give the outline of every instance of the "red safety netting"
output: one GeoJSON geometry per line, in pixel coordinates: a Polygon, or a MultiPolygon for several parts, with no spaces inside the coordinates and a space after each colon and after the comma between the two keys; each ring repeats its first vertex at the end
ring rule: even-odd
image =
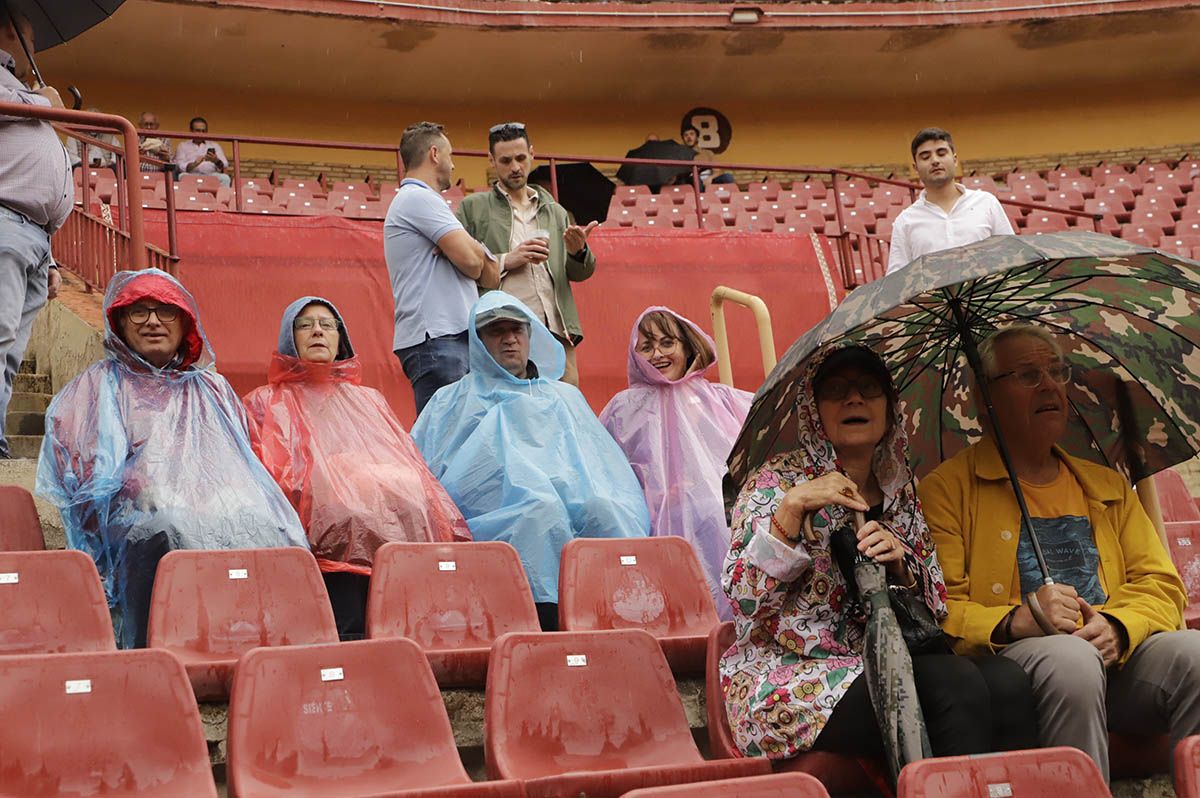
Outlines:
{"type": "MultiPolygon", "coordinates": [[[[179,277],[195,296],[221,371],[241,395],[264,383],[283,310],[296,297],[319,294],[333,301],[342,313],[363,364],[363,383],[381,389],[407,429],[414,419],[411,390],[391,350],[393,308],[382,243],[382,223],[336,218],[212,213],[178,213],[179,277]]],[[[820,259],[809,236],[742,232],[676,231],[600,228],[589,239],[599,264],[591,280],[573,285],[585,334],[578,356],[582,390],[597,413],[626,382],[629,329],[643,308],[664,303],[710,330],[709,297],[718,284],[761,296],[771,311],[778,354],[829,312],[831,293],[844,294],[827,243],[820,259]]],[[[763,378],[756,330],[749,312],[730,305],[726,311],[736,386],[753,392],[763,378]]],[[[147,238],[161,246],[166,238],[165,212],[147,210],[147,238]]]]}

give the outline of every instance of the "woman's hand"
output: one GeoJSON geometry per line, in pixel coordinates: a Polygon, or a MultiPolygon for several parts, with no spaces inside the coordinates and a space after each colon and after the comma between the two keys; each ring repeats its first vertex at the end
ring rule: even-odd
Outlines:
{"type": "Polygon", "coordinates": [[[904,563],[905,549],[894,534],[876,521],[869,521],[857,530],[856,536],[858,541],[857,550],[885,567],[894,577],[902,577],[907,581],[912,581],[904,563]]]}
{"type": "Polygon", "coordinates": [[[772,534],[790,545],[795,545],[803,532],[810,542],[815,542],[804,522],[806,517],[824,507],[834,504],[840,505],[855,511],[866,512],[870,506],[861,495],[856,484],[842,473],[831,472],[816,479],[797,485],[787,492],[776,511],[772,525],[772,534]]]}

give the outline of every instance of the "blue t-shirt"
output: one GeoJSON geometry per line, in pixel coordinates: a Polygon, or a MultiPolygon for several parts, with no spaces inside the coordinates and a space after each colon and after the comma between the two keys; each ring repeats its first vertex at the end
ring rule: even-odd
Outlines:
{"type": "MultiPolygon", "coordinates": [[[[1034,485],[1021,481],[1033,525],[1051,576],[1056,583],[1072,586],[1083,599],[1093,606],[1103,605],[1108,599],[1099,577],[1099,558],[1082,488],[1069,469],[1060,464],[1059,475],[1048,485],[1034,485]]],[[[1022,529],[1017,552],[1017,560],[1023,594],[1036,590],[1045,583],[1028,535],[1022,529]]]]}
{"type": "Polygon", "coordinates": [[[394,328],[393,351],[421,344],[425,339],[461,333],[468,328],[471,309],[479,296],[476,283],[461,273],[450,260],[437,249],[437,242],[448,233],[464,229],[440,194],[422,181],[408,178],[403,181],[387,212],[384,223],[384,252],[394,297],[394,328]]]}

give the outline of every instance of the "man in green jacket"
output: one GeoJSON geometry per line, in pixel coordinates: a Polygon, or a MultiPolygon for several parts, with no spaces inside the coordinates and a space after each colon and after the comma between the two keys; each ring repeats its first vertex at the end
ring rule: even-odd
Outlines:
{"type": "Polygon", "coordinates": [[[600,222],[593,222],[585,227],[571,224],[565,209],[543,188],[527,184],[534,157],[525,124],[512,122],[493,126],[489,132],[489,163],[499,178],[490,191],[473,194],[463,200],[456,215],[469,234],[499,256],[501,289],[519,299],[539,317],[566,350],[566,368],[561,380],[579,386],[575,349],[583,335],[570,283],[586,280],[595,272],[595,258],[587,244],[587,237],[600,222]]]}

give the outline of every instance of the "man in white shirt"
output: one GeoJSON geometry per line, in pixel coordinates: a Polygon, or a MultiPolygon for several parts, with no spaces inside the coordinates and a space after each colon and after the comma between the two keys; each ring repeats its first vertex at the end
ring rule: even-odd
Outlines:
{"type": "Polygon", "coordinates": [[[966,245],[996,235],[1013,235],[1014,231],[998,200],[986,191],[968,189],[953,180],[959,163],[950,133],[940,128],[927,128],[920,131],[913,140],[911,148],[914,167],[924,188],[913,204],[898,215],[894,222],[887,270],[889,274],[907,265],[918,257],[929,253],[966,245]]]}
{"type": "Polygon", "coordinates": [[[194,135],[193,139],[180,142],[177,147],[174,160],[181,173],[215,176],[225,188],[231,186],[231,177],[226,172],[229,162],[218,142],[205,140],[208,129],[208,122],[202,117],[194,117],[189,124],[189,129],[194,135]]]}

